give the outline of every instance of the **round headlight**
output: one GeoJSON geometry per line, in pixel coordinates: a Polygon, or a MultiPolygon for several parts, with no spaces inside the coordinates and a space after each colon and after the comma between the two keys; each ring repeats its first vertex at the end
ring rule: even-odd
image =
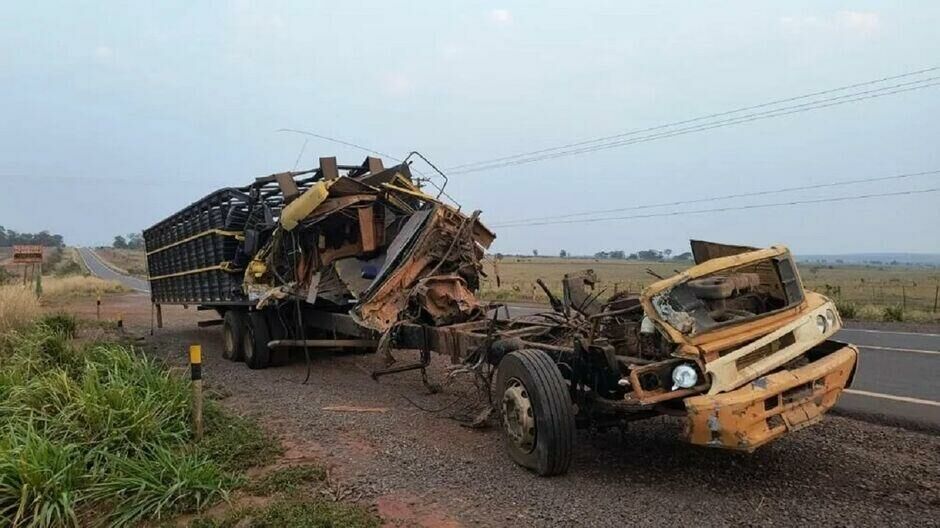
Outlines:
{"type": "Polygon", "coordinates": [[[832,326],[835,322],[835,317],[836,319],[835,312],[831,309],[827,309],[825,313],[825,316],[830,326],[832,326]]]}
{"type": "Polygon", "coordinates": [[[821,333],[825,333],[828,329],[829,324],[826,318],[822,315],[818,315],[816,318],[816,324],[818,329],[821,333]]]}
{"type": "Polygon", "coordinates": [[[672,379],[674,383],[672,390],[675,390],[680,388],[685,389],[694,387],[699,379],[695,368],[688,364],[680,364],[672,370],[672,379]]]}

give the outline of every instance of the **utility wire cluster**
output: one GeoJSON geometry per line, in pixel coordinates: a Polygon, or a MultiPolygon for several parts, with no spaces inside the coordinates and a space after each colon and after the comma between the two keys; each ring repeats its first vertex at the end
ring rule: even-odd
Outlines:
{"type": "Polygon", "coordinates": [[[685,120],[560,145],[553,147],[452,166],[445,169],[451,175],[479,172],[616,148],[724,127],[867,100],[928,88],[940,85],[940,66],[938,66],[867,81],[739,108],[685,120]]]}
{"type": "MultiPolygon", "coordinates": [[[[573,213],[527,218],[491,224],[492,228],[502,228],[577,223],[589,223],[605,221],[687,214],[695,214],[701,212],[712,212],[815,203],[826,200],[804,200],[762,204],[742,205],[695,211],[685,211],[626,216],[602,216],[617,213],[638,210],[685,205],[723,200],[771,195],[799,191],[849,186],[875,182],[907,180],[912,178],[936,176],[940,175],[940,169],[887,176],[839,181],[750,192],[705,197],[686,200],[637,205],[610,209],[596,209],[573,213]],[[587,216],[593,218],[578,218],[587,216]]],[[[881,196],[895,196],[935,191],[930,189],[924,191],[896,192],[833,198],[829,201],[841,201],[871,198],[881,196]]]]}
{"type": "Polygon", "coordinates": [[[914,195],[939,192],[940,187],[916,190],[875,193],[814,199],[785,201],[770,203],[744,205],[692,210],[686,210],[612,217],[580,219],[533,222],[524,224],[505,225],[495,224],[490,227],[501,227],[499,228],[538,226],[561,224],[592,223],[616,220],[641,219],[646,218],[689,215],[720,212],[812,204],[850,201],[883,197],[914,195]]]}

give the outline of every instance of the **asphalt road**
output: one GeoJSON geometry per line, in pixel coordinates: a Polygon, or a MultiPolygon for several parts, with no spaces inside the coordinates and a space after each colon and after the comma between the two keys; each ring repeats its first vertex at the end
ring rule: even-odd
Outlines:
{"type": "MultiPolygon", "coordinates": [[[[837,406],[841,410],[874,414],[940,425],[940,340],[940,333],[919,333],[857,328],[846,328],[837,334],[836,339],[857,345],[860,350],[859,366],[852,386],[840,400],[837,406]]],[[[88,248],[78,248],[86,265],[93,274],[102,278],[117,281],[135,291],[149,293],[149,285],[147,281],[119,273],[107,266],[95,252],[88,248]]],[[[546,307],[510,306],[510,315],[517,316],[545,311],[546,307]]]]}
{"type": "Polygon", "coordinates": [[[103,260],[92,249],[83,247],[78,249],[81,257],[85,265],[92,274],[103,279],[112,280],[119,282],[126,287],[138,292],[149,293],[150,289],[148,281],[120,273],[107,266],[103,260]]]}

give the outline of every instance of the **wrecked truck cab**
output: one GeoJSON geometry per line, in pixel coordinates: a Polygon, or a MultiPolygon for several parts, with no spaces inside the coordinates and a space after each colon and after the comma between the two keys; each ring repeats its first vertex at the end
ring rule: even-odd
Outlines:
{"type": "Polygon", "coordinates": [[[631,370],[629,379],[634,392],[626,397],[648,404],[681,398],[686,412],[685,440],[700,445],[750,451],[788,432],[816,423],[851,381],[858,355],[855,347],[830,340],[843,324],[833,301],[821,295],[804,291],[793,259],[787,247],[776,246],[766,249],[739,248],[735,253],[708,259],[679,274],[649,286],[640,297],[645,315],[675,348],[671,360],[631,370]],[[674,381],[677,369],[685,367],[684,381],[674,381]],[[650,372],[658,373],[659,385],[651,383],[650,372]],[[672,379],[663,376],[668,369],[672,379]]]}

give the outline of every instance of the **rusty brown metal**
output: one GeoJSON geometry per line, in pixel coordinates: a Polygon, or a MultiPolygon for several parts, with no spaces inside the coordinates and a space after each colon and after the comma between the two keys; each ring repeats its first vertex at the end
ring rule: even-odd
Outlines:
{"type": "Polygon", "coordinates": [[[320,169],[323,179],[328,181],[338,179],[339,177],[339,172],[336,157],[321,157],[319,160],[320,169]]]}
{"type": "Polygon", "coordinates": [[[429,317],[435,326],[440,326],[474,320],[483,315],[483,307],[472,291],[467,286],[466,280],[454,274],[425,277],[419,280],[413,291],[412,296],[421,311],[429,317]]]}
{"type": "Polygon", "coordinates": [[[283,194],[285,203],[290,203],[300,195],[300,190],[291,173],[279,173],[274,175],[282,194],[283,194]]]}
{"type": "Polygon", "coordinates": [[[750,451],[790,431],[795,431],[818,422],[823,414],[832,407],[847,384],[856,364],[858,352],[854,346],[844,345],[834,351],[802,367],[778,372],[756,379],[746,386],[720,394],[689,397],[684,401],[687,411],[686,426],[682,435],[687,442],[705,446],[750,451]]]}

